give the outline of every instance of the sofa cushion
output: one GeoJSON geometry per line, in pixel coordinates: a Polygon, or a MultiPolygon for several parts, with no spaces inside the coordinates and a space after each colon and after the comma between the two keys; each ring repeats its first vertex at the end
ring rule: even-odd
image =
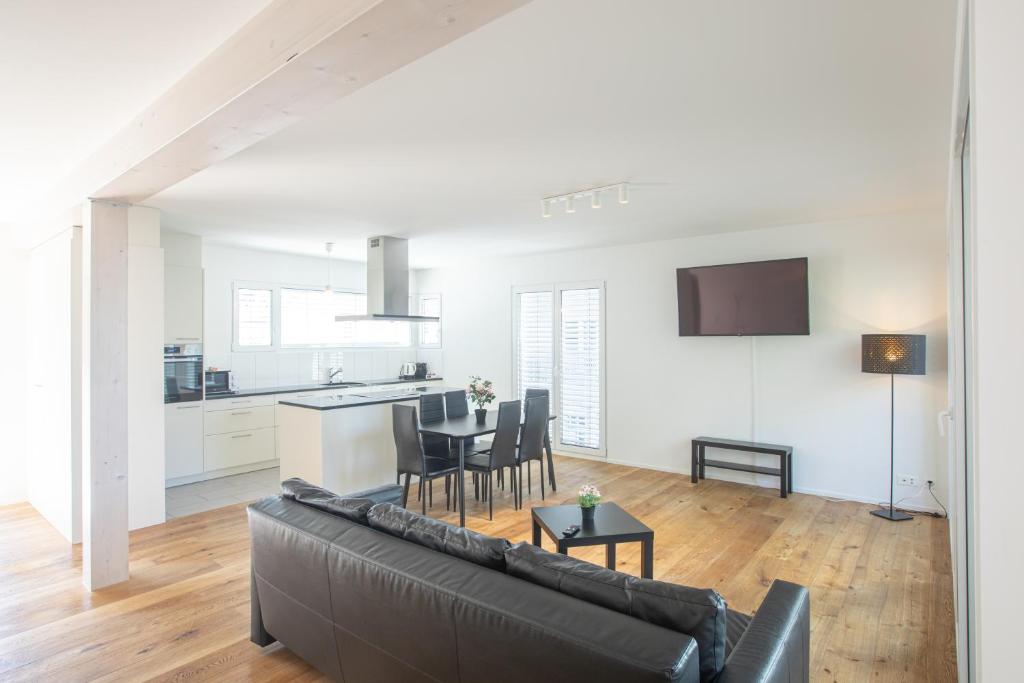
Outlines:
{"type": "Polygon", "coordinates": [[[724,668],[726,643],[726,602],[715,590],[693,588],[647,579],[642,579],[563,555],[549,552],[524,541],[509,548],[506,554],[507,573],[575,597],[690,636],[697,642],[701,682],[713,679],[724,668]]]}
{"type": "Polygon", "coordinates": [[[363,525],[367,525],[367,513],[375,503],[371,499],[344,497],[340,496],[320,487],[311,484],[300,478],[292,478],[282,482],[282,497],[294,500],[299,503],[309,506],[363,525]]]}
{"type": "Polygon", "coordinates": [[[421,515],[389,503],[383,503],[372,506],[367,515],[367,521],[371,527],[406,540],[488,568],[505,571],[505,551],[511,546],[507,540],[488,536],[421,515]]]}

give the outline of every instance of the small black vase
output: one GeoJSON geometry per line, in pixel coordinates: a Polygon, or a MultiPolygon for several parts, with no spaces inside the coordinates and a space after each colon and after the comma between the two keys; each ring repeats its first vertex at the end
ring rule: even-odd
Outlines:
{"type": "Polygon", "coordinates": [[[595,513],[596,509],[596,506],[586,507],[580,507],[581,511],[582,521],[587,522],[593,522],[595,513]]]}
{"type": "Polygon", "coordinates": [[[487,410],[483,408],[476,408],[475,411],[476,420],[477,424],[483,424],[486,422],[487,410]]]}

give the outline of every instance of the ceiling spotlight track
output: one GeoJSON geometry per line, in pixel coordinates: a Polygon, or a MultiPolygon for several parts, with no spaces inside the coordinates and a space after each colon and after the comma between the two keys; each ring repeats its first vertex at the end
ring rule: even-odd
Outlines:
{"type": "Polygon", "coordinates": [[[551,207],[559,202],[563,202],[565,206],[565,213],[570,214],[575,213],[576,209],[575,200],[589,197],[591,201],[591,208],[599,210],[602,206],[601,196],[603,192],[617,190],[619,204],[629,204],[629,190],[627,181],[613,184],[579,190],[564,194],[546,197],[542,199],[542,218],[551,218],[551,207]]]}

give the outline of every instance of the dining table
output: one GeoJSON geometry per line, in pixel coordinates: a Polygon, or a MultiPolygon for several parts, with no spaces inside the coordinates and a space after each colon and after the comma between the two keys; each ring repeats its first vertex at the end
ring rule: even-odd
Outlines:
{"type": "MultiPolygon", "coordinates": [[[[458,488],[459,526],[465,527],[465,489],[464,482],[466,442],[477,437],[495,433],[497,429],[498,410],[488,410],[484,422],[478,422],[475,413],[426,422],[419,422],[419,434],[445,437],[458,443],[458,468],[459,484],[458,488]]],[[[548,461],[549,478],[552,491],[557,491],[556,486],[549,428],[545,431],[544,446],[548,461]]],[[[549,422],[558,417],[552,414],[548,417],[549,422]]],[[[521,419],[521,428],[525,423],[525,414],[521,419]]]]}

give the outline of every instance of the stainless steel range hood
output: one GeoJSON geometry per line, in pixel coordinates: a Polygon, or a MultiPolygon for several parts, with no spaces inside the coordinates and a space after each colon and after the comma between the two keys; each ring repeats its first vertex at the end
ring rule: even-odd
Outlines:
{"type": "Polygon", "coordinates": [[[375,320],[382,321],[438,322],[440,317],[409,315],[409,289],[408,240],[387,236],[377,236],[367,239],[367,315],[356,315],[336,316],[336,322],[375,320]]]}

